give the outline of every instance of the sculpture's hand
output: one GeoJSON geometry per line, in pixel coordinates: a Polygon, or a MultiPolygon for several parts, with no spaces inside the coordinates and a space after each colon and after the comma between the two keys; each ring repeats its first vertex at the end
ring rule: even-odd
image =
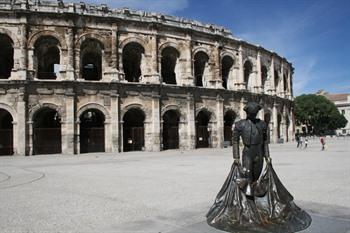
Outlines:
{"type": "Polygon", "coordinates": [[[239,165],[240,163],[240,159],[238,158],[234,158],[234,164],[239,165]]]}
{"type": "Polygon", "coordinates": [[[270,156],[266,157],[265,156],[265,160],[267,164],[271,164],[272,160],[270,156]]]}

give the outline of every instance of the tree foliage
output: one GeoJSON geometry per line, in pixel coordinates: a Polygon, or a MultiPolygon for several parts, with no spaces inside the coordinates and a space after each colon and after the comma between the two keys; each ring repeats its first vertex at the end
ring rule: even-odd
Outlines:
{"type": "Polygon", "coordinates": [[[299,125],[304,124],[309,128],[307,129],[312,129],[313,133],[318,135],[323,134],[334,132],[334,130],[345,127],[347,123],[346,118],[340,113],[334,103],[329,100],[324,96],[312,94],[302,95],[295,98],[295,110],[296,124],[299,125]]]}

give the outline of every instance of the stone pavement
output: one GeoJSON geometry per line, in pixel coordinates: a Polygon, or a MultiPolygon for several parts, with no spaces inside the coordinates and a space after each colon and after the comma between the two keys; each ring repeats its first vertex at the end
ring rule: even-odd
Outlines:
{"type": "MultiPolygon", "coordinates": [[[[0,233],[53,233],[57,232],[94,233],[217,233],[221,232],[207,226],[205,216],[228,173],[232,162],[230,147],[226,149],[202,149],[191,151],[170,150],[156,153],[146,152],[134,152],[118,154],[92,154],[76,156],[58,155],[49,155],[26,157],[0,157],[0,233]]],[[[310,140],[308,149],[296,149],[296,143],[271,145],[271,154],[276,172],[289,191],[294,195],[296,203],[311,214],[313,218],[312,227],[302,232],[315,233],[350,233],[350,138],[327,139],[328,150],[322,152],[318,140],[310,140]]]]}

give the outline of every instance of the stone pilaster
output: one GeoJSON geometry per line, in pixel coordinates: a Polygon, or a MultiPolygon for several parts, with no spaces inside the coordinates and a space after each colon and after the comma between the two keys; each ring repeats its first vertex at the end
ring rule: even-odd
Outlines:
{"type": "Polygon", "coordinates": [[[24,93],[20,93],[18,99],[16,108],[17,114],[17,121],[13,126],[14,140],[13,145],[14,143],[14,154],[19,155],[25,155],[26,153],[26,141],[27,143],[26,136],[26,111],[25,113],[26,108],[26,104],[23,98],[24,98],[24,93]]]}
{"type": "Polygon", "coordinates": [[[273,143],[277,143],[278,139],[278,116],[277,109],[278,105],[275,103],[274,103],[272,111],[272,115],[273,129],[273,134],[271,138],[273,142],[273,143]]]}
{"type": "Polygon", "coordinates": [[[243,50],[242,45],[240,45],[238,53],[239,54],[238,57],[238,77],[235,90],[245,90],[244,76],[244,72],[243,55],[243,50]]]}
{"type": "Polygon", "coordinates": [[[217,120],[216,127],[215,127],[217,130],[216,135],[217,141],[216,145],[213,145],[213,147],[217,148],[221,148],[223,147],[224,137],[224,110],[223,112],[224,107],[223,102],[224,104],[224,99],[223,99],[219,96],[217,96],[216,107],[216,112],[217,120]]]}
{"type": "Polygon", "coordinates": [[[65,119],[61,119],[62,123],[61,125],[62,145],[62,152],[63,154],[67,154],[69,155],[74,154],[74,119],[75,114],[74,101],[74,95],[72,91],[73,90],[67,90],[66,94],[65,95],[65,119]]]}
{"type": "Polygon", "coordinates": [[[262,79],[261,64],[261,54],[259,50],[257,56],[257,60],[256,71],[257,71],[255,80],[256,84],[254,92],[255,91],[257,93],[263,93],[262,79]]]}
{"type": "Polygon", "coordinates": [[[67,31],[67,45],[68,49],[67,54],[68,54],[66,66],[66,80],[73,80],[75,79],[74,66],[74,33],[72,28],[69,28],[67,31]]]}
{"type": "Polygon", "coordinates": [[[194,99],[192,95],[188,93],[187,98],[187,104],[186,108],[187,112],[187,135],[188,141],[187,139],[188,145],[188,149],[194,149],[196,146],[196,124],[195,120],[196,116],[194,99]]]}
{"type": "Polygon", "coordinates": [[[276,94],[275,79],[275,70],[274,59],[275,59],[273,55],[271,59],[270,72],[270,78],[268,94],[270,95],[274,95],[276,94]]]}
{"type": "Polygon", "coordinates": [[[119,142],[119,130],[120,132],[119,125],[119,95],[114,93],[112,94],[111,95],[111,143],[112,143],[111,147],[111,151],[112,153],[116,153],[118,152],[120,147],[119,142]]]}

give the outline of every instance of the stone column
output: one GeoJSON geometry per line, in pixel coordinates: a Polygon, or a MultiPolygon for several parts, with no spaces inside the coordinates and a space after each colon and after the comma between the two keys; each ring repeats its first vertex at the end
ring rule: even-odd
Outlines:
{"type": "Polygon", "coordinates": [[[273,55],[271,59],[270,72],[270,80],[268,94],[272,95],[276,94],[275,79],[275,74],[274,70],[275,72],[274,63],[274,57],[273,55]]]}
{"type": "Polygon", "coordinates": [[[191,37],[189,36],[187,36],[186,44],[184,45],[184,49],[180,52],[184,54],[183,55],[181,60],[183,65],[181,77],[181,81],[180,85],[189,86],[194,86],[194,82],[193,65],[193,58],[191,41],[191,37]]]}
{"type": "Polygon", "coordinates": [[[149,142],[149,150],[152,151],[160,151],[160,97],[158,94],[154,93],[152,97],[152,111],[151,127],[150,126],[151,133],[150,131],[151,138],[147,138],[147,139],[149,142]]]}
{"type": "Polygon", "coordinates": [[[195,105],[193,96],[189,93],[188,92],[187,99],[187,136],[188,148],[186,149],[194,149],[196,146],[196,124],[195,120],[196,118],[195,105]]]}
{"type": "Polygon", "coordinates": [[[20,155],[26,155],[26,141],[27,143],[26,136],[26,104],[24,100],[24,90],[22,90],[23,92],[19,94],[16,108],[17,116],[17,120],[15,125],[14,126],[13,131],[14,135],[13,136],[14,140],[13,142],[15,150],[15,154],[20,155]]]}
{"type": "MultiPolygon", "coordinates": [[[[124,128],[123,127],[124,121],[121,120],[119,123],[120,123],[120,128],[119,126],[120,130],[120,135],[119,133],[120,137],[119,144],[120,148],[120,152],[124,152],[124,148],[122,147],[124,147],[123,130],[124,128]]],[[[145,128],[145,125],[144,126],[145,128]]]]}
{"type": "Polygon", "coordinates": [[[290,111],[290,119],[289,117],[290,123],[289,128],[290,138],[291,140],[295,140],[295,118],[293,108],[291,108],[290,111]]]}
{"type": "Polygon", "coordinates": [[[28,155],[33,155],[33,122],[31,118],[27,123],[28,125],[28,149],[27,149],[28,151],[28,155]]]}
{"type": "Polygon", "coordinates": [[[274,103],[272,111],[273,130],[273,134],[271,138],[273,142],[273,143],[277,143],[278,139],[278,121],[277,117],[278,119],[277,107],[278,107],[277,103],[274,103]]]}
{"type": "Polygon", "coordinates": [[[285,86],[283,85],[287,85],[284,82],[284,63],[285,62],[281,61],[281,67],[280,74],[281,72],[279,83],[280,81],[279,90],[279,96],[283,98],[285,97],[285,92],[284,90],[285,86]]]}
{"type": "Polygon", "coordinates": [[[76,125],[76,135],[75,137],[76,143],[75,147],[76,145],[76,153],[79,154],[80,154],[80,119],[78,118],[75,123],[76,125]]]}
{"type": "Polygon", "coordinates": [[[119,95],[115,93],[114,93],[112,94],[111,95],[111,137],[112,147],[111,151],[112,153],[116,153],[118,152],[120,147],[119,142],[119,115],[118,111],[119,107],[119,95]]]}
{"type": "Polygon", "coordinates": [[[238,69],[238,77],[235,90],[243,90],[245,89],[244,76],[244,72],[243,55],[243,50],[242,45],[240,45],[238,53],[238,64],[239,62],[238,69]]]}
{"type": "Polygon", "coordinates": [[[109,119],[104,122],[105,136],[104,134],[105,138],[105,152],[109,153],[112,152],[112,136],[111,127],[111,123],[110,119],[109,119]]]}
{"type": "Polygon", "coordinates": [[[255,92],[258,93],[263,93],[262,79],[261,66],[261,55],[260,51],[258,51],[257,58],[257,68],[256,66],[257,72],[256,77],[255,81],[256,79],[256,83],[255,92]]]}
{"type": "Polygon", "coordinates": [[[62,130],[61,136],[62,134],[62,152],[63,154],[67,154],[69,155],[74,154],[74,119],[75,114],[74,101],[74,95],[73,90],[68,90],[65,95],[65,119],[62,119],[61,132],[62,130]]]}
{"type": "Polygon", "coordinates": [[[67,43],[68,49],[67,53],[68,55],[66,67],[66,80],[73,80],[75,79],[74,68],[74,33],[72,28],[69,28],[67,34],[67,43]]]}
{"type": "Polygon", "coordinates": [[[152,83],[159,84],[160,82],[160,75],[158,72],[158,61],[157,57],[158,55],[158,51],[157,40],[156,35],[150,35],[148,38],[148,45],[146,49],[145,47],[145,53],[142,57],[141,63],[142,77],[142,83],[152,83]]]}
{"type": "Polygon", "coordinates": [[[223,147],[224,137],[224,107],[223,102],[224,104],[224,99],[219,96],[217,96],[216,105],[217,105],[216,108],[217,121],[216,125],[217,133],[216,131],[217,137],[217,141],[216,148],[221,148],[223,147]]]}
{"type": "Polygon", "coordinates": [[[188,137],[187,129],[188,121],[185,121],[180,118],[179,125],[179,149],[181,150],[185,150],[189,149],[187,144],[189,140],[188,137]]]}

